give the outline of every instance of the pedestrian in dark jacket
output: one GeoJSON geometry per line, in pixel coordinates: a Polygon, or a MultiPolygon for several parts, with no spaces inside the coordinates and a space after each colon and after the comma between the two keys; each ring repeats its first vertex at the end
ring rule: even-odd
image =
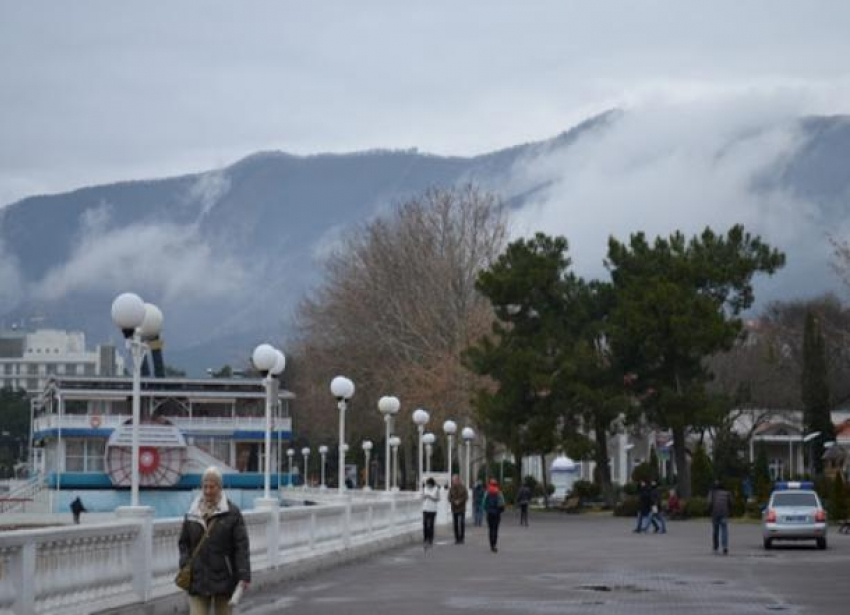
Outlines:
{"type": "Polygon", "coordinates": [[[666,521],[662,512],[661,497],[661,491],[657,481],[652,482],[651,492],[652,504],[650,520],[654,527],[653,533],[659,532],[663,534],[666,533],[666,521]]]}
{"type": "Polygon", "coordinates": [[[71,503],[70,508],[72,512],[73,518],[75,524],[80,524],[80,517],[82,512],[87,512],[87,511],[78,495],[71,503]]]}
{"type": "Polygon", "coordinates": [[[203,493],[195,499],[184,519],[179,541],[180,567],[184,566],[191,558],[192,581],[189,591],[190,615],[207,615],[212,605],[216,615],[230,615],[232,608],[228,603],[238,585],[244,590],[249,585],[251,578],[249,541],[243,517],[238,507],[226,498],[222,488],[222,475],[216,467],[210,467],[204,473],[202,479],[203,493]],[[207,537],[193,558],[193,554],[207,532],[207,537]]]}
{"type": "Polygon", "coordinates": [[[449,493],[449,500],[452,512],[455,544],[460,544],[464,543],[465,535],[465,521],[466,509],[468,498],[468,492],[466,487],[461,481],[458,475],[452,476],[452,484],[449,493]]]}
{"type": "Polygon", "coordinates": [[[520,522],[521,526],[528,526],[528,511],[532,493],[530,487],[526,484],[524,484],[517,493],[517,503],[520,508],[520,522]]]}
{"type": "Polygon", "coordinates": [[[723,488],[720,481],[716,480],[713,488],[709,495],[709,512],[712,522],[712,536],[713,552],[717,554],[719,546],[722,546],[724,556],[728,554],[728,520],[731,515],[732,509],[732,498],[731,493],[723,488]]]}
{"type": "Polygon", "coordinates": [[[483,497],[482,502],[482,507],[486,515],[489,532],[489,540],[492,553],[497,551],[498,531],[502,512],[504,511],[505,504],[504,497],[495,479],[491,479],[486,492],[483,497]]]}
{"type": "Polygon", "coordinates": [[[648,530],[651,519],[652,509],[652,492],[650,486],[644,481],[640,481],[638,496],[639,504],[638,509],[637,524],[633,532],[641,533],[648,530]]]}
{"type": "Polygon", "coordinates": [[[484,514],[483,509],[483,500],[485,492],[485,488],[481,480],[477,480],[473,492],[473,505],[474,525],[479,527],[483,525],[483,518],[484,514]]]}

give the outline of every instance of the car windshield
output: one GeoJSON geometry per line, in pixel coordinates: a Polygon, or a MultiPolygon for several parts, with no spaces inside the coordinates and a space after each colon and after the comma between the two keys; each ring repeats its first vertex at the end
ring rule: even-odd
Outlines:
{"type": "Polygon", "coordinates": [[[774,507],[818,507],[817,499],[814,493],[784,492],[786,493],[778,493],[774,495],[773,504],[774,507]]]}

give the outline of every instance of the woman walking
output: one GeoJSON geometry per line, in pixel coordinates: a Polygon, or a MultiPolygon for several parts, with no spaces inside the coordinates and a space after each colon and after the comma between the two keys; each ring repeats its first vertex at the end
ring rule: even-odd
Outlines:
{"type": "Polygon", "coordinates": [[[502,512],[504,511],[505,504],[504,497],[495,479],[491,479],[482,502],[482,507],[486,515],[489,532],[490,547],[492,552],[497,552],[498,531],[502,512]]]}
{"type": "Polygon", "coordinates": [[[439,496],[439,490],[433,478],[428,478],[423,491],[423,547],[427,550],[433,546],[434,536],[434,528],[440,494],[439,496]]]}
{"type": "Polygon", "coordinates": [[[218,468],[209,467],[202,476],[202,494],[195,499],[184,519],[179,541],[180,568],[188,567],[191,572],[186,586],[180,585],[189,593],[190,615],[208,615],[211,606],[216,615],[231,615],[232,609],[229,602],[238,586],[243,591],[251,581],[249,541],[243,517],[239,509],[224,495],[222,487],[222,475],[218,468]]]}

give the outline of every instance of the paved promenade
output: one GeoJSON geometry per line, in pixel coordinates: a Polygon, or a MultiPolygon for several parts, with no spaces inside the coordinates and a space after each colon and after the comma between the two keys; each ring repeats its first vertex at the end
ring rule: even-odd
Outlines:
{"type": "Polygon", "coordinates": [[[710,527],[707,521],[672,522],[666,535],[633,535],[633,520],[601,515],[532,514],[530,528],[521,528],[510,511],[504,518],[499,554],[489,552],[485,528],[468,527],[466,545],[454,546],[450,528],[437,528],[437,545],[426,554],[420,545],[400,548],[351,565],[326,570],[278,586],[274,591],[257,592],[244,602],[240,612],[261,615],[277,613],[352,615],[514,614],[567,615],[603,614],[666,615],[786,613],[820,615],[847,614],[850,603],[850,537],[831,533],[829,550],[823,552],[804,544],[763,551],[758,523],[733,523],[729,556],[713,556],[710,547],[710,527]]]}

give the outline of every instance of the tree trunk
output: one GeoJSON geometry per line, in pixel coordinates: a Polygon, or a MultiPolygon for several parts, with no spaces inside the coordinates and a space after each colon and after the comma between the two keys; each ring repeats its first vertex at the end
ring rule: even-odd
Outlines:
{"type": "Polygon", "coordinates": [[[677,482],[677,495],[681,498],[685,499],[691,497],[691,477],[690,468],[687,461],[687,454],[685,438],[685,430],[683,426],[674,426],[672,430],[674,440],[673,445],[676,462],[677,482]]]}
{"type": "Polygon", "coordinates": [[[595,449],[594,454],[596,466],[595,469],[595,479],[608,506],[613,506],[614,502],[614,495],[612,486],[610,465],[608,453],[608,431],[604,421],[603,422],[598,416],[595,420],[595,449]]]}
{"type": "Polygon", "coordinates": [[[547,510],[549,507],[549,503],[548,482],[547,471],[545,459],[545,454],[540,454],[541,470],[542,481],[544,497],[544,505],[547,510]]]}

